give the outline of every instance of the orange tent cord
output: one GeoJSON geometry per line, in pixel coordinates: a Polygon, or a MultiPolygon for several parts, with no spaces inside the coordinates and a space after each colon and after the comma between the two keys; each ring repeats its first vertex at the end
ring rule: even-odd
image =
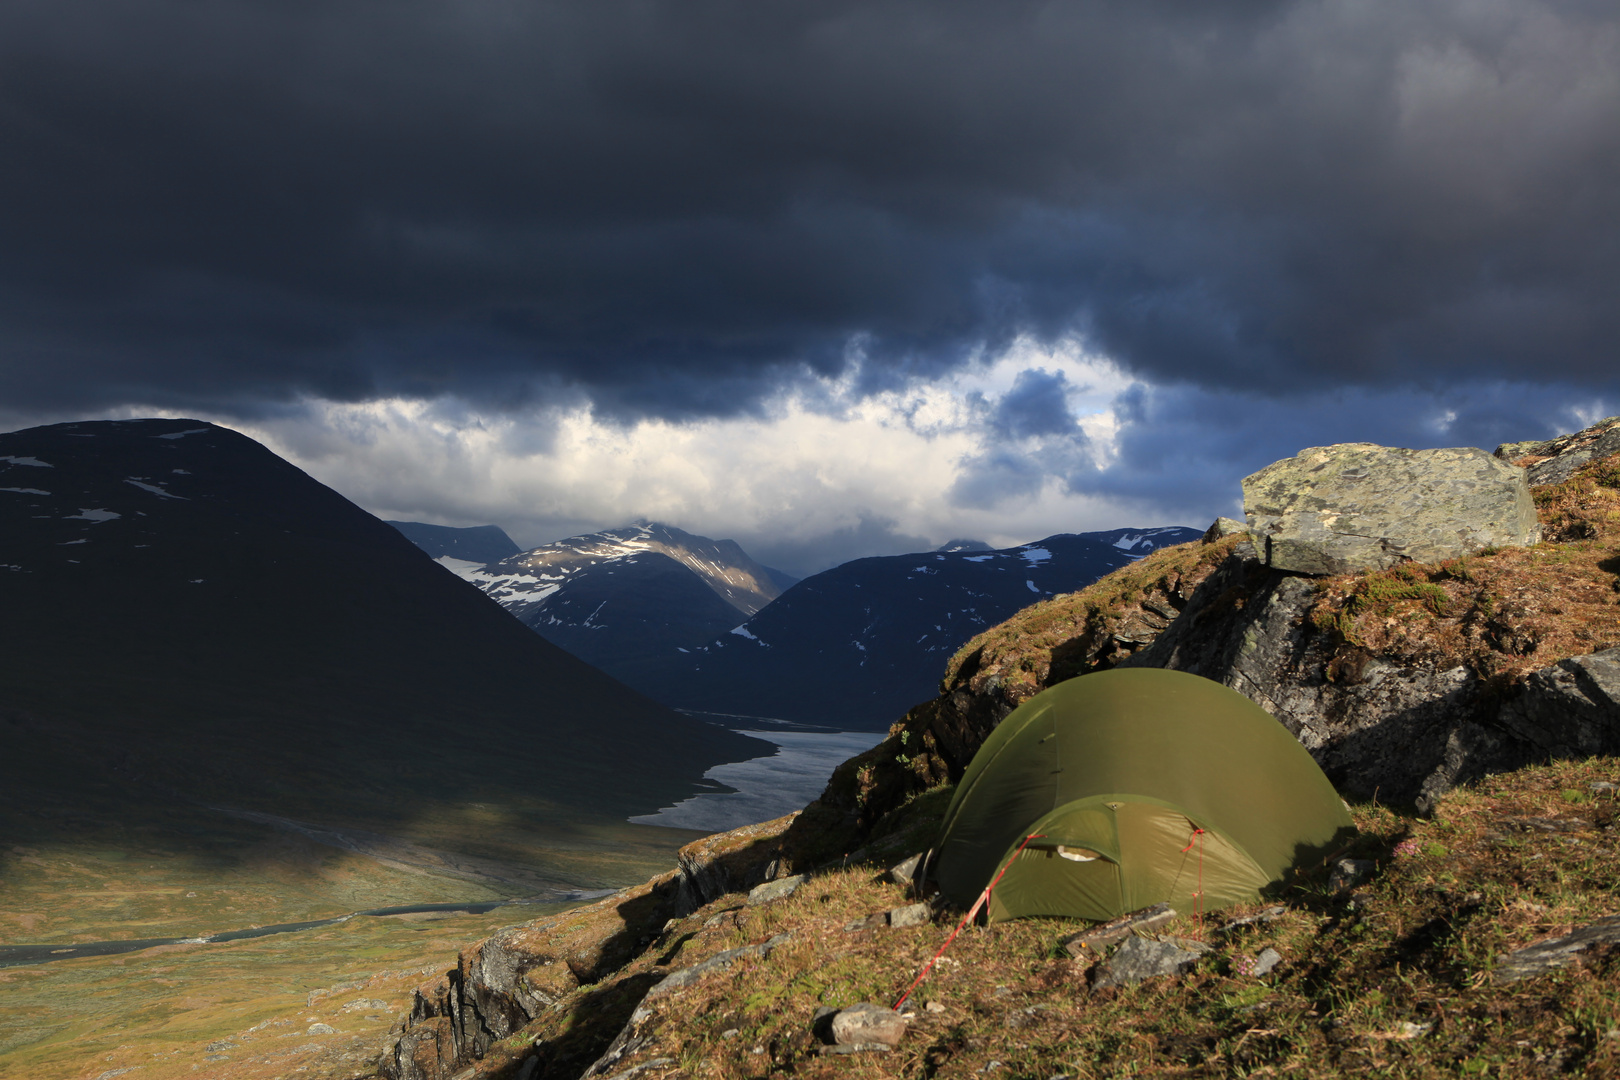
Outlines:
{"type": "Polygon", "coordinates": [[[1182,849],[1182,853],[1187,853],[1196,842],[1198,846],[1198,887],[1195,896],[1195,905],[1194,920],[1199,925],[1201,934],[1202,921],[1201,910],[1203,894],[1202,880],[1203,858],[1203,843],[1202,838],[1205,832],[1203,828],[1195,827],[1187,846],[1182,849]]]}
{"type": "Polygon", "coordinates": [[[1029,834],[1021,843],[1018,848],[985,889],[933,957],[925,966],[913,982],[893,1005],[892,1010],[898,1012],[901,1006],[932,969],[961,931],[977,914],[981,908],[987,903],[992,891],[1018,856],[1033,839],[1043,838],[1045,834],[1029,834]]]}

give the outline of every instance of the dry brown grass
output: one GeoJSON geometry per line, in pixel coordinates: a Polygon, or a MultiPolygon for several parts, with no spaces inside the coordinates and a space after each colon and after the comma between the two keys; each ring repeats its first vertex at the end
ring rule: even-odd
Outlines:
{"type": "Polygon", "coordinates": [[[1144,619],[1157,623],[1166,623],[1242,539],[1232,537],[1209,544],[1197,542],[1166,548],[1108,574],[1085,589],[1034,604],[964,644],[949,661],[941,684],[948,689],[963,680],[966,669],[969,686],[976,689],[989,679],[1000,677],[1003,695],[1016,704],[1049,685],[1118,660],[1115,635],[1129,619],[1144,619]]]}
{"type": "Polygon", "coordinates": [[[1466,664],[1482,675],[1511,681],[1562,659],[1620,645],[1620,570],[1620,464],[1611,460],[1587,466],[1565,483],[1538,488],[1533,493],[1548,542],[1529,548],[1506,549],[1435,564],[1408,564],[1388,571],[1321,579],[1312,624],[1372,653],[1434,660],[1446,666],[1466,664]]]}
{"type": "Polygon", "coordinates": [[[1528,768],[1450,793],[1431,820],[1417,819],[1371,803],[1353,808],[1362,836],[1350,854],[1376,866],[1352,892],[1331,892],[1323,868],[1310,868],[1284,891],[1285,913],[1272,921],[1222,932],[1231,912],[1171,926],[1172,933],[1203,938],[1214,949],[1190,974],[1112,990],[1088,990],[1087,964],[1066,958],[1057,943],[1083,924],[1036,918],[966,930],[915,995],[909,1035],[894,1053],[826,1057],[810,1026],[817,1008],[894,1000],[949,934],[954,915],[920,928],[847,930],[856,919],[907,902],[903,891],[862,867],[824,872],[787,900],[751,909],[733,894],[677,922],[634,963],[599,986],[587,988],[502,1046],[477,1075],[508,1076],[534,1051],[561,1077],[603,1048],[656,974],[788,932],[792,939],[765,960],[745,959],[680,991],[647,1000],[649,1042],[614,1066],[614,1071],[655,1062],[641,1076],[734,1080],[764,1077],[1102,1077],[1267,1076],[1525,1077],[1614,1074],[1620,1067],[1620,951],[1593,949],[1565,968],[1518,983],[1499,984],[1490,975],[1503,953],[1617,911],[1612,885],[1620,876],[1616,797],[1601,785],[1620,779],[1612,758],[1528,768]],[[1243,974],[1250,959],[1269,946],[1285,958],[1273,974],[1261,979],[1243,974]],[[1537,822],[1558,821],[1566,831],[1543,832],[1537,822]],[[621,995],[616,1016],[603,1006],[621,995]]]}

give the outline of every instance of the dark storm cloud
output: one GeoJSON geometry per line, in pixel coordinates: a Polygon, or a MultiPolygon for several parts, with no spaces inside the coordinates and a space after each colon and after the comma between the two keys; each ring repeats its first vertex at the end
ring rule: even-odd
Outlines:
{"type": "Polygon", "coordinates": [[[1050,435],[1062,435],[1076,432],[1076,423],[1068,408],[1066,400],[1067,378],[1062,372],[1049,372],[1037,369],[1026,369],[1017,375],[1013,385],[997,402],[990,420],[991,429],[1004,438],[1021,439],[1050,435]]]}
{"type": "Polygon", "coordinates": [[[1557,376],[1575,387],[1613,387],[1620,251],[1620,19],[1611,3],[1455,2],[832,2],[357,0],[337,5],[288,0],[10,0],[0,17],[0,385],[10,400],[53,409],[132,401],[238,410],[304,393],[351,401],[383,393],[490,400],[588,394],[610,413],[685,416],[736,412],[785,377],[843,371],[856,357],[867,389],[929,376],[1012,340],[1077,333],[1151,382],[1283,393],[1330,385],[1557,376]]]}
{"type": "Polygon", "coordinates": [[[1434,390],[1403,388],[1347,389],[1328,394],[1270,396],[1244,391],[1134,385],[1116,399],[1117,457],[1100,471],[1085,459],[1073,464],[1054,451],[1050,472],[1063,477],[1071,491],[1102,497],[1139,519],[1202,526],[1218,515],[1241,516],[1241,478],[1307,447],[1359,441],[1414,448],[1477,446],[1491,451],[1502,442],[1547,438],[1581,429],[1612,411],[1618,402],[1587,398],[1565,383],[1496,380],[1434,390]]]}

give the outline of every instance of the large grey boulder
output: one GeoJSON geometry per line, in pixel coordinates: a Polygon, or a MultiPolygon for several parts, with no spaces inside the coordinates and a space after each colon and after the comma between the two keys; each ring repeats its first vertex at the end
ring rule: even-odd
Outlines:
{"type": "Polygon", "coordinates": [[[1323,576],[1385,568],[1407,561],[1432,562],[1474,553],[1488,546],[1523,546],[1536,542],[1540,531],[1524,471],[1477,448],[1411,450],[1364,443],[1307,448],[1294,457],[1274,463],[1243,480],[1245,510],[1250,530],[1271,569],[1323,576]]]}

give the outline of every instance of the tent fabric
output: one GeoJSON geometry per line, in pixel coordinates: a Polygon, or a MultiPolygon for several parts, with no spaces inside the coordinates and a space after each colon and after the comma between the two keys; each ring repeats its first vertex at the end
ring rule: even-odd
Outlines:
{"type": "Polygon", "coordinates": [[[1179,910],[1211,910],[1255,898],[1301,863],[1318,858],[1354,828],[1344,804],[1308,753],[1281,724],[1241,694],[1200,676],[1160,669],[1114,669],[1065,681],[1024,702],[992,732],[964,774],[943,822],[933,874],[945,896],[970,905],[1030,833],[1041,834],[1018,855],[992,894],[988,916],[993,920],[1035,915],[1056,915],[1105,920],[1164,900],[1179,910]]]}

